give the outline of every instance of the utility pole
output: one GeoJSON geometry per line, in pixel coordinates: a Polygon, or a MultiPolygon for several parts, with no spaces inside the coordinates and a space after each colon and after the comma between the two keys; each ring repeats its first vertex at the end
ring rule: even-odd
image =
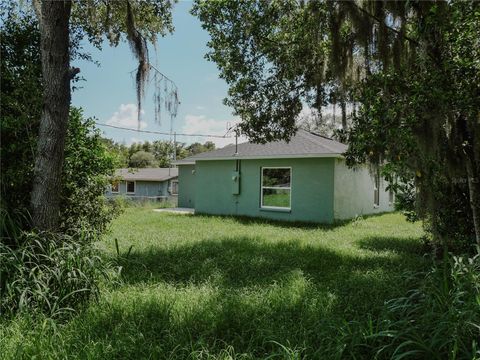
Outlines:
{"type": "Polygon", "coordinates": [[[238,155],[238,138],[239,130],[237,126],[235,126],[235,131],[234,129],[235,135],[235,155],[238,155]]]}

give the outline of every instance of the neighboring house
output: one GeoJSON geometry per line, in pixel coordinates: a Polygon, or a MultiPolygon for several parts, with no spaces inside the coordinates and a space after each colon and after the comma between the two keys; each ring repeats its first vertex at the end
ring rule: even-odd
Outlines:
{"type": "Polygon", "coordinates": [[[346,150],[347,146],[331,139],[301,130],[289,142],[279,141],[262,144],[245,143],[195,155],[175,163],[179,169],[179,207],[194,208],[196,213],[231,215],[242,215],[282,220],[329,223],[335,220],[352,218],[356,216],[384,212],[393,210],[393,195],[385,190],[387,184],[377,175],[373,177],[365,166],[354,169],[347,168],[343,154],[346,150]]]}
{"type": "Polygon", "coordinates": [[[107,196],[117,196],[121,195],[133,199],[145,199],[176,200],[178,192],[178,168],[140,168],[138,169],[118,169],[113,180],[111,185],[107,191],[107,196]]]}

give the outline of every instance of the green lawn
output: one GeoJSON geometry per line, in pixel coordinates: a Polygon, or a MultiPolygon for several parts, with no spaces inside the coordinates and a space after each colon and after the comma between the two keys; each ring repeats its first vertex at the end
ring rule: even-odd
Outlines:
{"type": "Polygon", "coordinates": [[[421,256],[421,226],[406,222],[401,214],[390,214],[362,219],[335,226],[320,226],[278,223],[243,219],[156,213],[147,208],[130,208],[114,222],[111,234],[98,247],[105,258],[115,262],[116,254],[114,239],[118,239],[121,254],[134,245],[128,260],[122,261],[122,281],[115,285],[103,285],[98,303],[92,305],[66,325],[56,326],[48,321],[34,325],[24,317],[0,326],[0,358],[30,358],[34,355],[44,358],[153,358],[264,358],[276,354],[280,358],[349,358],[352,350],[358,358],[369,358],[368,349],[354,343],[358,337],[350,334],[371,332],[385,300],[403,295],[411,285],[405,273],[423,270],[427,263],[421,256]]]}

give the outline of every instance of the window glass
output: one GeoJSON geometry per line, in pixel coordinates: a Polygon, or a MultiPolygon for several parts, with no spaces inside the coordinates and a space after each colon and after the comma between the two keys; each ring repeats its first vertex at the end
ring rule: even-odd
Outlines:
{"type": "Polygon", "coordinates": [[[262,168],[262,175],[261,200],[261,207],[266,208],[276,208],[291,209],[291,168],[262,168]]]}
{"type": "Polygon", "coordinates": [[[265,188],[267,189],[263,189],[263,206],[275,207],[279,207],[290,208],[290,189],[271,189],[265,188]]]}
{"type": "Polygon", "coordinates": [[[290,168],[263,168],[263,187],[290,187],[290,168]]]}
{"type": "Polygon", "coordinates": [[[127,193],[134,193],[135,191],[135,182],[133,181],[127,181],[127,193]]]}

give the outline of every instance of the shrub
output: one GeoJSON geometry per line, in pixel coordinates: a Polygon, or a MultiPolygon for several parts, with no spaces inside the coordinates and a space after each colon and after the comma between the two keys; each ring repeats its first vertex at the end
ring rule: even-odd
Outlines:
{"type": "Polygon", "coordinates": [[[480,359],[480,255],[472,258],[464,257],[445,257],[444,261],[434,267],[428,272],[418,288],[410,292],[408,296],[392,300],[386,304],[387,312],[385,322],[386,326],[368,339],[380,342],[376,344],[377,357],[399,359],[405,358],[444,359],[480,359]]]}
{"type": "Polygon", "coordinates": [[[23,233],[15,247],[0,243],[0,300],[0,314],[5,315],[11,315],[17,312],[43,313],[53,318],[63,318],[74,312],[98,294],[97,284],[100,276],[107,274],[106,268],[99,257],[94,254],[92,246],[89,242],[89,238],[83,232],[78,232],[74,235],[57,234],[44,232],[45,233],[23,233]]]}
{"type": "Polygon", "coordinates": [[[109,183],[111,174],[113,175],[116,164],[116,157],[109,152],[102,140],[100,131],[95,128],[95,123],[93,119],[83,119],[83,110],[71,107],[65,152],[65,161],[62,182],[62,230],[68,233],[72,229],[84,228],[84,233],[94,240],[106,230],[111,220],[119,214],[122,208],[115,202],[108,201],[104,195],[105,190],[109,183]]]}

